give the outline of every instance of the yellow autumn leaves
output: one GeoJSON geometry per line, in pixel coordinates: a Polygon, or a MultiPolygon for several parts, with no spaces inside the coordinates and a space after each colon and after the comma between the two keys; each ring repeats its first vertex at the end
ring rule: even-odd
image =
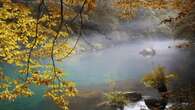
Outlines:
{"type": "Polygon", "coordinates": [[[58,84],[50,85],[49,89],[50,88],[46,93],[45,96],[51,98],[58,106],[64,110],[68,110],[69,103],[66,98],[69,97],[75,96],[78,92],[76,88],[75,87],[75,83],[71,82],[63,82],[60,84],[58,84]]]}
{"type": "MultiPolygon", "coordinates": [[[[48,7],[47,13],[39,12],[43,14],[41,14],[39,19],[37,21],[36,14],[37,14],[35,10],[37,10],[22,3],[13,3],[9,0],[0,0],[2,6],[0,9],[0,54],[1,62],[16,65],[18,68],[19,78],[12,78],[6,75],[1,71],[0,78],[0,100],[9,100],[13,101],[19,96],[24,96],[28,97],[37,94],[32,92],[30,88],[33,85],[40,86],[44,86],[48,89],[44,96],[50,97],[58,105],[63,109],[66,110],[68,109],[68,101],[67,97],[75,96],[77,93],[74,82],[69,82],[64,81],[64,73],[60,69],[56,69],[56,73],[53,73],[52,68],[49,64],[43,64],[42,58],[50,58],[53,44],[53,39],[57,33],[56,29],[59,24],[60,14],[59,10],[57,11],[51,7],[48,7]],[[29,50],[34,46],[30,59],[29,76],[25,78],[26,74],[26,65],[28,61],[29,50]],[[40,68],[45,68],[45,71],[39,71],[40,68]],[[36,27],[38,23],[38,28],[36,27]],[[36,37],[36,42],[34,41],[36,37]],[[36,29],[38,30],[36,33],[36,29]]],[[[63,25],[62,29],[57,37],[58,39],[55,44],[54,55],[56,60],[60,60],[68,57],[73,50],[66,42],[68,38],[69,34],[67,28],[71,30],[71,27],[63,25]]],[[[77,14],[70,11],[69,13],[64,13],[64,19],[70,19],[77,14]]],[[[53,4],[55,5],[59,8],[57,4],[53,4]]]]}
{"type": "Polygon", "coordinates": [[[153,9],[172,9],[176,11],[178,11],[178,13],[188,13],[192,8],[195,2],[192,0],[115,0],[117,1],[113,3],[114,8],[117,8],[119,11],[119,17],[123,19],[131,19],[136,16],[137,12],[140,8],[153,9]]]}
{"type": "Polygon", "coordinates": [[[156,88],[158,85],[160,81],[162,81],[166,83],[166,84],[170,82],[172,80],[176,78],[176,74],[168,71],[163,67],[161,66],[159,66],[155,68],[149,73],[144,76],[143,81],[146,87],[151,87],[156,88]]]}
{"type": "Polygon", "coordinates": [[[17,84],[14,86],[10,84],[9,85],[5,83],[1,83],[1,84],[0,88],[2,89],[6,89],[0,93],[0,100],[8,100],[13,101],[19,96],[24,96],[29,97],[33,95],[33,93],[28,87],[26,84],[17,84]],[[14,89],[11,89],[12,88],[14,89]]]}

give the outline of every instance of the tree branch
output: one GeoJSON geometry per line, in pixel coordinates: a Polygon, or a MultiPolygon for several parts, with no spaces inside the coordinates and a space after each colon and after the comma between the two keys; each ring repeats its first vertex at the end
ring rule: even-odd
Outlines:
{"type": "Polygon", "coordinates": [[[35,29],[36,32],[35,37],[32,42],[33,42],[33,44],[29,51],[28,55],[27,64],[26,75],[25,82],[26,82],[29,76],[30,64],[30,62],[33,50],[36,45],[38,37],[38,32],[39,24],[39,20],[41,16],[41,12],[42,10],[41,9],[43,4],[44,6],[44,0],[41,0],[40,5],[39,3],[37,12],[36,23],[36,31],[35,29]]]}
{"type": "Polygon", "coordinates": [[[56,56],[54,56],[55,44],[57,39],[62,28],[64,19],[64,15],[63,12],[64,14],[63,0],[60,0],[60,3],[61,7],[60,5],[61,10],[60,8],[61,12],[60,14],[61,14],[60,24],[59,27],[57,31],[57,33],[53,40],[52,45],[51,56],[53,68],[54,77],[55,77],[60,81],[59,77],[57,77],[56,70],[56,66],[54,57],[56,56]]]}
{"type": "Polygon", "coordinates": [[[78,36],[76,41],[73,47],[67,54],[65,57],[68,57],[71,53],[72,55],[72,53],[76,47],[78,43],[78,41],[79,41],[81,36],[82,36],[83,22],[83,18],[82,14],[84,10],[85,5],[87,1],[88,0],[84,0],[83,4],[78,14],[73,18],[71,22],[73,22],[79,15],[80,19],[80,23],[79,36],[78,36]]]}

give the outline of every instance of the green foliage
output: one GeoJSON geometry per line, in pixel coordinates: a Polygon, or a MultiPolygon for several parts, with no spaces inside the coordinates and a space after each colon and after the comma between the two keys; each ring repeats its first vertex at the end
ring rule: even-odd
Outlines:
{"type": "Polygon", "coordinates": [[[159,66],[155,68],[151,71],[151,72],[145,75],[143,79],[144,85],[147,87],[151,87],[156,88],[158,85],[160,81],[162,81],[166,83],[167,84],[172,80],[176,78],[176,74],[172,72],[167,71],[165,68],[166,67],[159,66]]]}
{"type": "Polygon", "coordinates": [[[128,103],[128,99],[124,96],[123,92],[113,91],[115,92],[110,92],[105,94],[105,96],[110,105],[116,107],[120,107],[126,105],[128,103]]]}

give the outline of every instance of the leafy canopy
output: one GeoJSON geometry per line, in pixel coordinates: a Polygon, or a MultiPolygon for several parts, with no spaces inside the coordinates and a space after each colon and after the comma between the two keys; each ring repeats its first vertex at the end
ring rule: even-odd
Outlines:
{"type": "Polygon", "coordinates": [[[14,78],[3,73],[3,70],[1,70],[0,75],[0,100],[9,100],[13,101],[19,96],[25,96],[29,97],[35,94],[31,89],[31,85],[42,86],[46,86],[47,88],[44,96],[50,97],[56,104],[63,109],[66,110],[68,109],[68,102],[67,97],[75,96],[77,94],[77,90],[74,82],[64,80],[64,73],[60,69],[55,66],[55,61],[63,59],[67,57],[72,53],[74,49],[68,45],[67,41],[71,34],[72,29],[70,25],[72,23],[67,23],[64,21],[69,21],[74,22],[75,19],[79,19],[78,14],[80,17],[80,21],[82,21],[83,12],[85,11],[85,17],[91,11],[95,8],[95,0],[60,0],[60,6],[58,1],[53,1],[38,0],[32,3],[32,7],[30,7],[28,3],[16,2],[9,0],[0,0],[1,5],[0,10],[0,59],[1,63],[15,64],[19,68],[18,73],[20,77],[14,78]],[[53,63],[44,64],[41,60],[45,58],[51,58],[53,63]],[[82,7],[78,13],[73,8],[78,6],[82,7]],[[41,67],[45,70],[40,71],[41,67]]]}

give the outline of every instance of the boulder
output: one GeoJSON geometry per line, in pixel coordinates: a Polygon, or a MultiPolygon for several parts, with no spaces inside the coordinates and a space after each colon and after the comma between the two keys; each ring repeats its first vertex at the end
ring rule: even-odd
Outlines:
{"type": "Polygon", "coordinates": [[[156,55],[156,50],[152,48],[146,48],[142,50],[138,53],[141,55],[145,57],[150,58],[156,55]]]}
{"type": "Polygon", "coordinates": [[[142,98],[142,97],[141,93],[135,92],[124,92],[123,94],[129,101],[134,102],[140,101],[142,98]]]}
{"type": "Polygon", "coordinates": [[[152,110],[164,110],[165,109],[168,102],[168,100],[166,99],[158,99],[150,97],[148,97],[144,99],[144,101],[148,108],[152,110]]]}
{"type": "Polygon", "coordinates": [[[168,91],[167,87],[164,81],[160,81],[157,87],[159,93],[164,93],[168,91]]]}

